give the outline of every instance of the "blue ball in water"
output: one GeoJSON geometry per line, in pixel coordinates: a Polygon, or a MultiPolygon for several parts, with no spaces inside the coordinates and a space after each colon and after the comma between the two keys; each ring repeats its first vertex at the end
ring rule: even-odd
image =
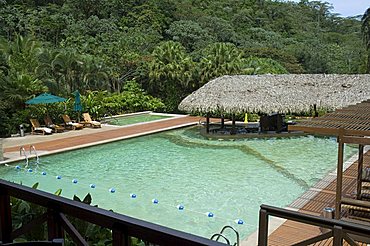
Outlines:
{"type": "Polygon", "coordinates": [[[16,167],[14,167],[18,170],[22,168],[18,165],[16,167]]]}
{"type": "Polygon", "coordinates": [[[95,188],[97,186],[94,184],[90,184],[90,188],[95,188]]]}
{"type": "Polygon", "coordinates": [[[158,204],[159,203],[158,199],[152,199],[152,203],[154,204],[158,204]]]}
{"type": "Polygon", "coordinates": [[[34,171],[30,168],[29,170],[28,168],[28,172],[32,172],[34,171]]]}
{"type": "Polygon", "coordinates": [[[177,206],[178,210],[184,210],[184,206],[180,204],[177,206]]]}
{"type": "Polygon", "coordinates": [[[73,179],[72,182],[72,183],[77,184],[78,182],[78,180],[77,179],[73,179]]]}
{"type": "Polygon", "coordinates": [[[244,221],[241,219],[236,219],[235,222],[236,223],[240,225],[244,224],[244,221]]]}
{"type": "Polygon", "coordinates": [[[46,175],[46,171],[45,173],[44,171],[40,174],[45,175],[46,175]]]}
{"type": "Polygon", "coordinates": [[[57,177],[56,175],[56,179],[61,179],[62,177],[58,175],[57,177]]]}
{"type": "Polygon", "coordinates": [[[115,187],[114,189],[113,187],[109,189],[109,192],[114,193],[115,193],[115,187]]]}
{"type": "Polygon", "coordinates": [[[136,198],[137,197],[136,194],[132,193],[130,195],[131,198],[136,198]]]}
{"type": "Polygon", "coordinates": [[[206,215],[211,218],[212,217],[214,217],[214,214],[211,212],[207,212],[206,215]]]}

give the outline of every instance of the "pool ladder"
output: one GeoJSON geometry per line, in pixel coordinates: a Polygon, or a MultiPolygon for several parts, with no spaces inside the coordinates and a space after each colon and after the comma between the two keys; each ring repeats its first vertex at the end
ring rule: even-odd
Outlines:
{"type": "MultiPolygon", "coordinates": [[[[20,156],[22,156],[22,154],[25,158],[25,167],[27,168],[29,164],[29,159],[26,151],[24,147],[22,147],[24,146],[20,147],[20,156]]],[[[30,145],[29,149],[29,153],[31,156],[32,152],[33,152],[36,157],[36,165],[40,164],[39,163],[39,156],[34,145],[30,145]]]]}
{"type": "Polygon", "coordinates": [[[232,227],[227,225],[225,226],[224,226],[220,232],[213,235],[212,236],[210,239],[212,240],[219,241],[221,237],[228,245],[239,246],[239,233],[232,227]],[[223,234],[227,228],[228,229],[232,230],[235,233],[236,241],[234,244],[231,244],[229,239],[224,235],[223,234]]]}

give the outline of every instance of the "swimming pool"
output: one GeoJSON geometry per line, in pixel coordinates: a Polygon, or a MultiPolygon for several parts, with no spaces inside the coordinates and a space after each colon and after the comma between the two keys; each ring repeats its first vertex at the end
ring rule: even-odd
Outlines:
{"type": "MultiPolygon", "coordinates": [[[[336,166],[337,152],[337,144],[335,139],[306,136],[290,138],[252,139],[241,139],[232,141],[209,140],[200,136],[197,128],[186,128],[107,144],[41,158],[41,163],[30,172],[25,169],[17,170],[14,166],[0,168],[0,177],[30,186],[39,181],[39,188],[54,193],[59,187],[63,189],[62,195],[70,198],[75,194],[83,198],[89,191],[92,195],[93,204],[131,216],[209,238],[213,234],[219,232],[224,225],[231,225],[237,229],[243,238],[257,229],[259,205],[263,203],[283,207],[289,204],[336,166]],[[243,224],[236,223],[239,219],[243,220],[243,224]],[[210,211],[214,216],[208,218],[210,211]],[[78,183],[72,183],[74,178],[78,183]],[[96,188],[90,188],[92,183],[96,188]],[[113,187],[116,192],[111,193],[113,187]],[[46,175],[40,173],[45,171],[46,175]],[[60,175],[61,179],[55,177],[60,175]]],[[[357,152],[355,148],[346,147],[346,158],[357,152]]],[[[23,163],[18,164],[23,167],[23,163]]]]}
{"type": "Polygon", "coordinates": [[[106,123],[113,125],[123,126],[128,125],[140,123],[153,121],[171,118],[175,117],[174,116],[161,114],[155,113],[141,113],[139,114],[125,115],[112,117],[105,120],[106,123]]]}

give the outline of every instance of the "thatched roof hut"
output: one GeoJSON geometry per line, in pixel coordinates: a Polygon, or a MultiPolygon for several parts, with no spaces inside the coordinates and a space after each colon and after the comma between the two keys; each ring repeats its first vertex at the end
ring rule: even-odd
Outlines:
{"type": "Polygon", "coordinates": [[[314,104],[319,108],[336,109],[360,102],[370,98],[370,74],[353,75],[321,74],[286,74],[284,75],[249,75],[223,76],[215,79],[209,82],[187,97],[180,104],[178,109],[189,112],[200,112],[204,113],[213,112],[233,113],[250,112],[270,113],[275,112],[283,113],[296,112],[308,112],[314,104]]]}

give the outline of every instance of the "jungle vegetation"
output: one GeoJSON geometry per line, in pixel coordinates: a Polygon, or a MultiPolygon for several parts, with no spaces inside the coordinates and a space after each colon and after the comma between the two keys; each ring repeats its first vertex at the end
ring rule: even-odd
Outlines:
{"type": "Polygon", "coordinates": [[[67,108],[56,104],[47,109],[56,117],[63,112],[72,114],[73,92],[78,89],[81,93],[84,111],[88,111],[98,118],[104,115],[143,110],[153,110],[176,113],[178,103],[186,96],[213,78],[228,74],[301,73],[370,73],[370,9],[364,9],[364,16],[344,17],[332,12],[332,6],[326,2],[302,0],[298,2],[286,2],[275,0],[76,0],[0,0],[0,136],[7,136],[16,132],[19,124],[28,122],[29,117],[40,117],[46,112],[42,108],[26,106],[25,101],[43,92],[48,92],[71,99],[67,103],[67,108]]]}

